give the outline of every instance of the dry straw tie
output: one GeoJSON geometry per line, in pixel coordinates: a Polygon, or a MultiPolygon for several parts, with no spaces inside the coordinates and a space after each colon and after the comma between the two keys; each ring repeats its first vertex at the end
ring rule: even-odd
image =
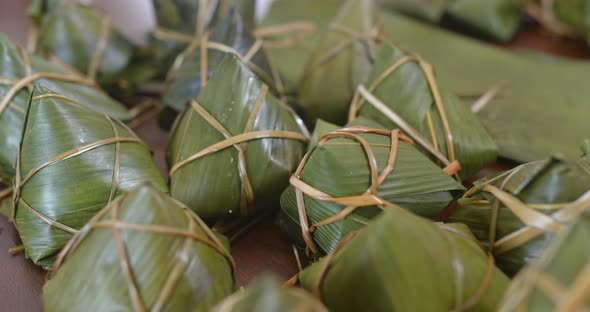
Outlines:
{"type": "MultiPolygon", "coordinates": [[[[460,168],[460,164],[456,158],[453,140],[453,135],[449,123],[444,105],[432,66],[422,59],[416,56],[406,55],[391,65],[367,88],[361,84],[357,89],[352,101],[349,113],[349,121],[353,120],[357,115],[360,108],[365,102],[374,107],[402,129],[406,133],[444,165],[456,167],[458,172],[460,168]],[[427,139],[417,130],[410,125],[400,116],[375,96],[373,93],[381,83],[405,64],[413,62],[417,64],[425,75],[427,81],[443,126],[447,155],[442,154],[439,148],[433,124],[432,117],[429,111],[425,114],[431,138],[431,142],[427,139]]],[[[385,41],[385,43],[394,46],[390,43],[385,41]]],[[[455,177],[460,180],[456,173],[455,177]]]]}
{"type": "MultiPolygon", "coordinates": [[[[583,213],[590,204],[590,190],[573,202],[567,203],[544,204],[524,203],[516,197],[503,190],[504,187],[507,183],[523,167],[522,165],[474,187],[464,194],[463,198],[467,198],[478,191],[488,192],[496,198],[492,203],[492,216],[489,231],[489,245],[490,251],[495,255],[499,255],[521,246],[545,233],[550,233],[555,234],[562,230],[565,225],[583,213]],[[498,240],[496,240],[498,217],[501,202],[506,207],[526,226],[518,230],[513,232],[498,240]],[[500,187],[493,186],[491,183],[502,180],[500,187]],[[547,214],[538,210],[553,211],[547,214]]],[[[491,203],[487,200],[480,200],[469,204],[480,204],[487,205],[491,203]]]]}

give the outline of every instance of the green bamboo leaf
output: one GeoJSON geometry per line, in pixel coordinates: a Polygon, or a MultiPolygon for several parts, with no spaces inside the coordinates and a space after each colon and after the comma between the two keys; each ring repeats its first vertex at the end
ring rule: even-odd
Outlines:
{"type": "Polygon", "coordinates": [[[302,107],[304,119],[308,125],[313,126],[318,118],[340,125],[345,124],[349,105],[356,87],[367,79],[371,68],[371,63],[374,52],[377,34],[372,34],[375,30],[374,7],[371,0],[348,0],[342,6],[335,17],[325,29],[310,55],[299,85],[298,104],[302,107]]]}
{"type": "MultiPolygon", "coordinates": [[[[384,104],[387,111],[399,116],[406,123],[421,135],[434,152],[439,151],[441,156],[446,160],[440,164],[444,166],[457,159],[461,166],[460,176],[464,179],[471,176],[485,165],[494,162],[497,156],[497,148],[486,130],[472,113],[459,100],[456,96],[445,89],[432,73],[430,65],[418,57],[389,44],[381,44],[378,50],[371,75],[368,81],[368,91],[384,104]],[[448,133],[452,137],[452,141],[447,140],[448,133]],[[452,142],[452,152],[449,146],[449,142],[452,142]]],[[[389,128],[400,128],[415,139],[413,133],[387,115],[371,101],[361,96],[355,99],[351,108],[351,118],[357,115],[364,116],[375,120],[389,128]]],[[[417,146],[435,160],[441,161],[440,156],[436,157],[417,139],[417,146]]]]}
{"type": "Polygon", "coordinates": [[[246,215],[275,207],[278,202],[281,191],[287,186],[289,177],[299,162],[306,148],[306,131],[301,122],[294,112],[268,92],[268,88],[235,55],[227,54],[216,69],[215,73],[188,109],[177,119],[168,148],[168,161],[170,166],[171,188],[172,196],[188,205],[203,217],[219,217],[232,215],[246,215]]]}
{"type": "Polygon", "coordinates": [[[329,309],[336,311],[449,311],[454,310],[495,311],[509,281],[502,273],[493,266],[492,257],[487,257],[465,225],[457,224],[437,224],[414,215],[399,208],[393,208],[388,210],[353,237],[348,237],[333,253],[307,268],[299,274],[299,280],[304,288],[314,292],[329,309]]]}
{"type": "MultiPolygon", "coordinates": [[[[269,27],[289,23],[310,21],[316,26],[316,30],[324,29],[331,21],[336,14],[339,7],[344,1],[340,0],[304,1],[277,0],[273,2],[269,12],[261,23],[262,27],[269,27]],[[313,5],[314,10],[310,10],[310,5],[313,5]]],[[[295,95],[304,72],[305,67],[300,64],[306,64],[312,52],[322,36],[322,31],[315,31],[305,37],[305,38],[288,47],[272,47],[268,48],[269,54],[273,62],[277,67],[283,81],[287,93],[291,95],[295,95]]]]}
{"type": "Polygon", "coordinates": [[[445,13],[456,21],[462,24],[468,29],[485,35],[491,38],[502,41],[510,40],[518,29],[520,22],[521,12],[518,2],[511,0],[454,0],[450,1],[440,0],[422,0],[418,1],[406,0],[385,0],[383,5],[391,9],[435,23],[440,23],[445,13]]]}
{"type": "Polygon", "coordinates": [[[71,241],[61,254],[55,270],[43,290],[44,307],[46,311],[96,311],[100,310],[167,311],[206,311],[234,291],[236,287],[233,259],[218,237],[209,229],[205,223],[188,208],[159,191],[160,187],[145,185],[119,197],[108,206],[97,213],[71,241]]]}
{"type": "Polygon", "coordinates": [[[521,10],[517,1],[509,0],[455,0],[448,3],[447,13],[456,20],[478,32],[500,41],[507,41],[513,38],[520,25],[521,15],[521,10]]]}
{"type": "Polygon", "coordinates": [[[387,8],[396,10],[403,13],[426,20],[430,22],[438,23],[442,18],[449,1],[447,0],[382,0],[382,6],[387,8]]]}
{"type": "Polygon", "coordinates": [[[64,72],[61,68],[38,57],[27,53],[20,47],[9,41],[4,35],[0,35],[0,93],[2,102],[0,102],[0,179],[7,183],[11,182],[15,172],[16,157],[21,137],[25,116],[31,92],[27,87],[31,87],[33,82],[40,83],[53,90],[86,104],[95,110],[105,113],[114,118],[126,121],[131,118],[126,108],[116,101],[109,97],[97,87],[83,77],[79,77],[70,73],[64,72]]]}
{"type": "Polygon", "coordinates": [[[27,257],[37,264],[46,267],[51,267],[56,255],[71,237],[98,211],[111,201],[116,195],[129,190],[146,181],[151,181],[161,190],[167,190],[166,185],[151,155],[149,148],[132,131],[119,121],[95,110],[85,104],[41,86],[37,86],[33,92],[29,106],[20,146],[15,183],[14,222],[25,247],[27,257]]]}
{"type": "Polygon", "coordinates": [[[38,27],[38,35],[37,50],[42,53],[53,55],[62,62],[72,67],[85,75],[90,79],[96,80],[98,84],[107,89],[113,89],[119,81],[121,74],[130,63],[133,52],[133,45],[114,28],[109,17],[105,15],[96,8],[71,1],[63,1],[58,4],[54,4],[43,16],[38,27]]]}
{"type": "Polygon", "coordinates": [[[253,51],[256,53],[250,57],[247,63],[259,77],[269,85],[273,84],[270,66],[266,57],[261,49],[254,46],[256,41],[251,31],[244,23],[240,15],[234,12],[218,24],[207,41],[209,46],[206,50],[206,58],[203,58],[201,45],[204,41],[196,39],[177,59],[168,76],[168,81],[166,89],[163,94],[162,103],[163,108],[160,117],[160,125],[164,128],[170,128],[176,116],[188,106],[191,99],[198,95],[203,84],[201,80],[203,73],[208,80],[214,73],[226,54],[235,52],[242,58],[253,51]]]}
{"type": "MultiPolygon", "coordinates": [[[[590,251],[587,241],[590,234],[590,217],[587,212],[578,217],[576,221],[554,238],[538,259],[526,267],[515,277],[507,291],[499,310],[503,312],[510,311],[582,311],[590,308],[588,300],[589,293],[587,288],[583,288],[587,281],[587,274],[590,251]]],[[[585,207],[590,209],[590,200],[585,207]]]]}
{"type": "Polygon", "coordinates": [[[250,287],[229,297],[213,308],[212,312],[264,311],[268,312],[291,311],[302,311],[319,312],[327,311],[323,304],[311,295],[301,289],[282,287],[278,281],[273,276],[265,274],[257,279],[250,287]]]}
{"type": "Polygon", "coordinates": [[[525,265],[535,260],[562,225],[569,222],[579,214],[575,204],[584,193],[590,190],[590,171],[585,171],[576,163],[554,158],[527,163],[509,171],[488,177],[475,182],[475,187],[467,193],[465,197],[459,200],[459,205],[450,217],[449,221],[466,223],[482,243],[495,254],[498,266],[509,275],[514,275],[525,265]]]}
{"type": "MultiPolygon", "coordinates": [[[[328,253],[333,250],[340,240],[350,232],[362,227],[381,212],[376,203],[334,203],[333,198],[361,196],[368,191],[373,183],[370,167],[371,159],[375,160],[378,174],[383,174],[392,155],[396,155],[393,171],[385,175],[382,183],[377,183],[377,193],[372,193],[385,203],[382,208],[387,210],[391,202],[426,217],[434,218],[464,189],[459,183],[439,168],[410,144],[400,139],[396,148],[391,136],[391,131],[371,129],[366,133],[358,133],[345,129],[322,136],[319,141],[315,142],[292,179],[291,184],[281,197],[281,214],[279,223],[285,232],[294,240],[300,242],[302,233],[310,249],[321,254],[328,253]],[[336,217],[344,211],[347,206],[358,207],[349,214],[308,231],[307,228],[331,217],[336,217]],[[368,142],[368,148],[373,156],[369,156],[360,143],[364,140],[368,142]],[[312,192],[309,187],[333,197],[329,199],[312,192]],[[297,201],[297,192],[302,192],[303,205],[297,201]]],[[[332,127],[321,122],[317,131],[325,131],[332,127]]],[[[360,121],[357,126],[367,126],[360,121]]]]}
{"type": "Polygon", "coordinates": [[[548,157],[557,152],[562,153],[570,159],[578,159],[579,153],[575,147],[590,133],[590,125],[585,118],[590,91],[586,86],[590,65],[585,61],[576,61],[547,57],[543,59],[525,54],[508,52],[458,35],[421,24],[403,16],[394,14],[382,14],[381,16],[388,34],[400,45],[420,55],[433,64],[439,77],[450,91],[458,95],[471,105],[481,94],[493,94],[492,99],[485,105],[474,107],[478,116],[498,146],[501,156],[523,162],[532,161],[548,157]],[[561,127],[547,127],[547,124],[559,124],[561,127]]]}

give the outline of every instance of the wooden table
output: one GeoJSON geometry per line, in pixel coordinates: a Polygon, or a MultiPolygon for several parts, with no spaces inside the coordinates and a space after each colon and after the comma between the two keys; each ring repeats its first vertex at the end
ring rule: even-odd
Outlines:
{"type": "MultiPolygon", "coordinates": [[[[262,272],[270,271],[287,280],[297,272],[297,266],[292,245],[271,221],[267,221],[259,225],[237,240],[232,247],[232,253],[237,263],[237,277],[240,285],[246,285],[262,272]]],[[[12,255],[5,251],[19,244],[18,236],[13,225],[8,222],[5,217],[0,216],[0,311],[42,311],[41,288],[45,280],[45,272],[25,259],[22,254],[12,255]]],[[[546,52],[567,57],[590,58],[590,50],[584,44],[556,37],[534,25],[529,25],[511,42],[507,44],[495,44],[504,48],[517,49],[527,48],[546,52]]],[[[161,168],[165,173],[164,146],[168,135],[158,128],[154,120],[150,120],[140,127],[137,132],[154,150],[155,156],[161,168]]],[[[506,165],[495,165],[483,170],[478,176],[506,168],[506,165]]]]}

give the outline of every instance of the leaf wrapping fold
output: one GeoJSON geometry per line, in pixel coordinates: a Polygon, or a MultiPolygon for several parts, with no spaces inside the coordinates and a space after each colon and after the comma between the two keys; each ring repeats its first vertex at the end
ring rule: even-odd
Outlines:
{"type": "Polygon", "coordinates": [[[14,208],[13,214],[16,227],[25,247],[25,255],[35,263],[45,267],[51,267],[56,255],[72,236],[98,211],[113,200],[116,195],[130,190],[147,181],[152,182],[162,191],[167,190],[166,184],[147,146],[132,131],[119,121],[92,109],[85,104],[41,86],[36,86],[32,95],[27,114],[16,165],[14,208]]]}

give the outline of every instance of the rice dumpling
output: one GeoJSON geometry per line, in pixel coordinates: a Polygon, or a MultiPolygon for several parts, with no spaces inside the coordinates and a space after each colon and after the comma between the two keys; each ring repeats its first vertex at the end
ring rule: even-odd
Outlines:
{"type": "Polygon", "coordinates": [[[495,311],[509,281],[503,273],[494,267],[493,257],[487,256],[466,226],[461,224],[438,224],[417,216],[398,207],[392,207],[362,230],[352,233],[344,239],[332,253],[299,273],[298,278],[303,287],[313,292],[330,310],[339,311],[495,311]]]}
{"type": "Polygon", "coordinates": [[[273,82],[269,63],[262,49],[261,42],[254,37],[250,30],[244,23],[240,15],[232,11],[229,16],[217,25],[210,36],[206,34],[193,40],[187,49],[181,53],[168,74],[166,89],[163,94],[162,103],[163,108],[160,117],[160,126],[168,130],[177,114],[183,111],[188,105],[191,99],[198,95],[201,89],[216,70],[226,54],[232,53],[238,56],[266,83],[272,86],[273,82]]]}
{"type": "Polygon", "coordinates": [[[292,110],[269,93],[268,86],[258,80],[254,73],[233,54],[227,54],[216,69],[215,73],[184,113],[177,119],[168,148],[168,162],[170,167],[171,195],[192,208],[202,217],[220,217],[234,215],[249,215],[278,205],[280,193],[288,184],[288,179],[304,154],[308,135],[302,123],[292,110]]]}
{"type": "Polygon", "coordinates": [[[28,108],[17,159],[13,206],[13,219],[25,248],[25,254],[36,264],[46,267],[51,266],[57,254],[71,237],[97,212],[122,192],[128,191],[147,181],[152,182],[162,191],[168,190],[164,180],[150,153],[149,147],[121,122],[103,113],[98,112],[80,101],[55,92],[43,86],[36,86],[33,91],[28,108]]]}
{"type": "Polygon", "coordinates": [[[273,276],[263,275],[248,288],[229,297],[213,308],[212,312],[236,312],[240,311],[249,312],[257,311],[274,312],[304,311],[309,312],[327,312],[328,310],[313,296],[302,289],[290,287],[283,287],[273,276]]]}
{"type": "Polygon", "coordinates": [[[307,62],[304,73],[299,86],[298,103],[303,110],[303,116],[306,124],[312,128],[318,118],[340,125],[345,125],[347,118],[348,106],[352,98],[357,85],[365,81],[368,77],[375,52],[375,46],[381,35],[374,19],[374,7],[371,0],[347,0],[343,4],[336,16],[327,27],[311,53],[307,62]]]}
{"type": "Polygon", "coordinates": [[[590,235],[590,216],[588,212],[590,201],[588,201],[585,208],[586,212],[579,216],[576,221],[565,229],[553,239],[548,247],[543,252],[540,258],[525,268],[513,281],[507,291],[499,311],[505,312],[512,311],[584,311],[590,308],[588,284],[588,274],[590,259],[590,247],[587,240],[590,235]]]}
{"type": "Polygon", "coordinates": [[[384,6],[397,10],[403,13],[418,17],[434,23],[441,22],[445,13],[454,20],[474,31],[478,32],[500,41],[507,41],[511,39],[517,30],[520,23],[521,11],[517,1],[511,0],[455,0],[451,1],[437,0],[416,1],[414,0],[383,0],[384,6]]]}
{"type": "Polygon", "coordinates": [[[585,1],[579,1],[557,0],[550,1],[532,0],[524,0],[523,2],[527,12],[547,29],[559,35],[574,38],[581,38],[590,44],[590,4],[585,1]]]}
{"type": "Polygon", "coordinates": [[[455,161],[459,162],[461,169],[458,173],[462,179],[468,178],[485,165],[494,162],[497,156],[497,147],[486,130],[472,113],[459,100],[455,95],[440,87],[431,65],[419,57],[408,53],[388,43],[384,43],[379,46],[367,89],[362,85],[355,96],[349,112],[349,121],[359,115],[373,119],[389,128],[400,128],[417,142],[420,149],[441,165],[446,166],[455,161]]]}
{"type": "Polygon", "coordinates": [[[211,231],[203,221],[187,207],[160,192],[158,187],[144,185],[117,198],[108,206],[97,213],[72,239],[60,254],[51,277],[43,289],[45,311],[113,311],[117,310],[134,311],[207,311],[235,290],[234,262],[227,249],[215,233],[211,231]]]}
{"type": "Polygon", "coordinates": [[[217,18],[222,14],[222,5],[226,0],[188,0],[184,1],[168,0],[152,0],[155,12],[156,22],[157,25],[152,34],[152,41],[150,45],[151,53],[153,57],[154,64],[158,64],[160,73],[164,74],[172,64],[177,55],[183,50],[197,37],[205,33],[215,23],[217,18]]]}
{"type": "MultiPolygon", "coordinates": [[[[56,61],[72,67],[85,75],[89,80],[94,80],[105,89],[111,89],[118,83],[121,74],[129,64],[134,52],[134,46],[114,28],[110,18],[94,7],[77,3],[73,1],[61,1],[56,3],[47,2],[45,13],[38,12],[38,29],[36,50],[43,54],[48,55],[56,61]]],[[[35,2],[46,2],[46,0],[38,0],[35,2]]]]}
{"type": "Polygon", "coordinates": [[[478,238],[496,257],[498,266],[509,275],[514,275],[525,265],[535,260],[553,237],[564,225],[580,215],[579,202],[582,197],[590,188],[590,172],[586,171],[576,163],[554,157],[548,159],[527,163],[505,172],[487,177],[475,182],[475,186],[464,195],[455,211],[450,216],[449,221],[466,223],[478,238]]]}
{"type": "MultiPolygon", "coordinates": [[[[398,130],[384,130],[358,125],[327,133],[314,143],[290,180],[291,184],[281,197],[281,213],[279,223],[283,229],[293,240],[298,241],[303,237],[308,250],[321,255],[331,252],[342,238],[350,232],[363,227],[383,210],[387,210],[395,204],[428,218],[435,218],[455,197],[460,195],[464,189],[462,185],[438,167],[412,146],[412,141],[398,130]]],[[[323,128],[317,128],[315,132],[325,132],[323,128]]],[[[318,123],[318,127],[323,127],[326,123],[318,123]]]]}
{"type": "Polygon", "coordinates": [[[261,22],[257,31],[261,28],[274,28],[278,26],[291,25],[304,25],[307,27],[295,33],[299,36],[299,40],[292,41],[292,34],[287,33],[277,34],[273,36],[275,40],[280,41],[289,42],[289,44],[283,45],[266,45],[272,62],[277,68],[284,86],[286,94],[295,97],[302,77],[305,69],[301,64],[306,64],[312,52],[315,48],[322,36],[322,29],[327,27],[337,12],[339,7],[343,2],[343,0],[302,1],[280,0],[274,0],[269,12],[261,22]],[[313,4],[313,10],[309,9],[311,4],[313,4]]]}
{"type": "Polygon", "coordinates": [[[126,108],[105,94],[91,81],[74,73],[64,71],[59,67],[36,56],[26,53],[23,48],[14,44],[7,39],[5,35],[0,34],[0,173],[0,179],[7,184],[11,182],[15,172],[16,157],[21,136],[26,112],[30,97],[30,93],[33,83],[41,83],[45,86],[59,93],[86,104],[93,109],[104,113],[116,119],[127,121],[131,118],[126,108]]]}

